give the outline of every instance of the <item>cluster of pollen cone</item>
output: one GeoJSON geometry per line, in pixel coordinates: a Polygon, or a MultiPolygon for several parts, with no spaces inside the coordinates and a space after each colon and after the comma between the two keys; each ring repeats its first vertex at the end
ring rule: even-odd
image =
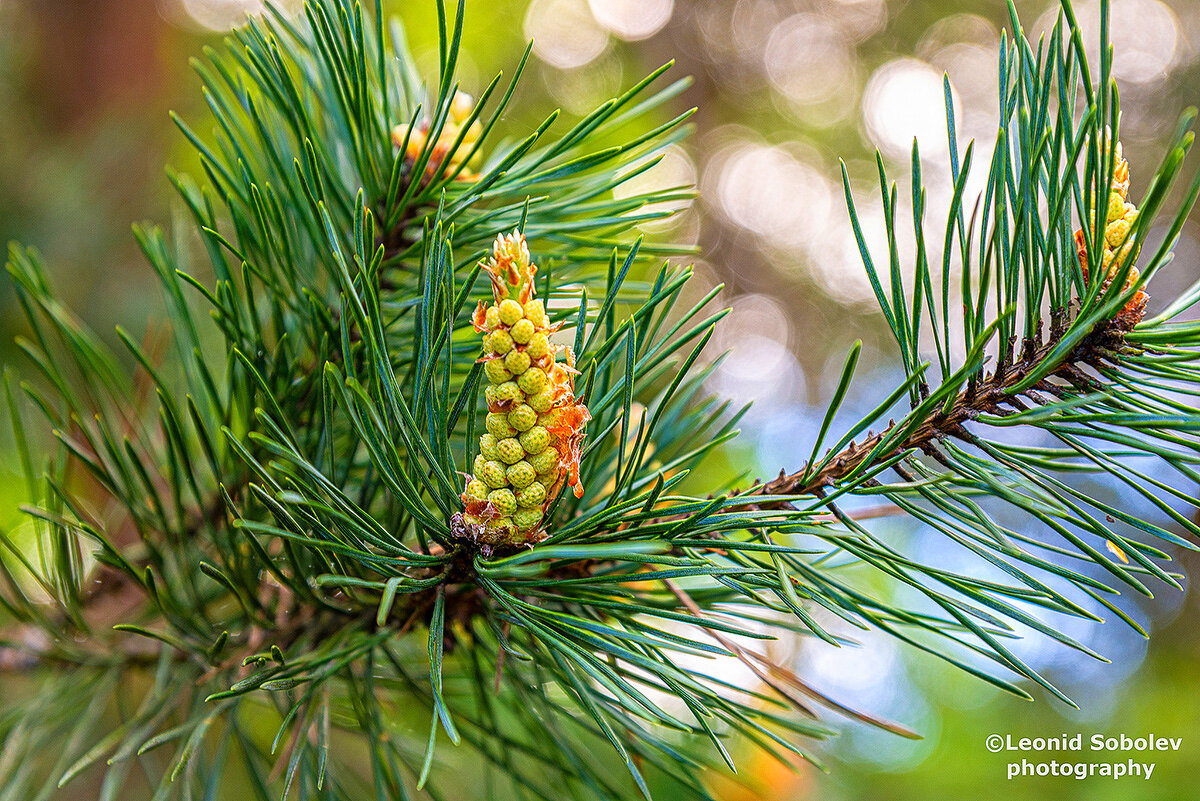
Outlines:
{"type": "Polygon", "coordinates": [[[491,277],[494,300],[490,305],[481,301],[473,317],[474,327],[483,334],[483,367],[486,378],[486,432],[479,439],[479,448],[463,496],[463,525],[471,538],[490,546],[512,546],[533,543],[541,539],[546,512],[565,485],[573,488],[577,496],[583,494],[579,478],[579,457],[588,411],[574,396],[573,354],[565,347],[566,363],[557,361],[557,348],[548,338],[558,327],[550,325],[542,300],[535,298],[534,277],[537,271],[521,232],[496,238],[491,257],[482,265],[491,277]]]}
{"type": "MultiPolygon", "coordinates": [[[[472,96],[464,92],[456,92],[451,102],[447,115],[423,170],[422,182],[426,183],[441,177],[462,181],[478,180],[478,170],[482,162],[482,154],[473,149],[482,134],[482,126],[478,119],[471,120],[474,104],[472,96]]],[[[404,148],[404,166],[411,171],[429,142],[431,122],[427,116],[414,125],[397,125],[390,134],[395,148],[404,148]]]]}
{"type": "MultiPolygon", "coordinates": [[[[1128,201],[1129,177],[1129,164],[1123,157],[1120,142],[1116,146],[1114,174],[1105,213],[1103,251],[1101,255],[1101,264],[1105,275],[1103,286],[1105,291],[1125,262],[1131,259],[1135,244],[1131,233],[1139,212],[1136,206],[1128,201]]],[[[1117,316],[1117,321],[1132,326],[1141,320],[1149,296],[1139,288],[1117,316]]],[[[1090,247],[1087,236],[1082,228],[1074,232],[1078,259],[1086,281],[1088,272],[1088,254],[1090,247]]],[[[1125,283],[1127,289],[1139,279],[1139,271],[1131,265],[1125,283]]],[[[1097,207],[1097,217],[1101,213],[1097,207]]]]}

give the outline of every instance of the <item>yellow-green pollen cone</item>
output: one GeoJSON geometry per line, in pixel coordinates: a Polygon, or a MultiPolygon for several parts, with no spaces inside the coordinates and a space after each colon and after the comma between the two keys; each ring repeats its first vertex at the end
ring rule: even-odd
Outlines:
{"type": "MultiPolygon", "coordinates": [[[[472,152],[483,131],[479,118],[472,119],[464,134],[463,127],[471,117],[476,102],[470,94],[458,91],[452,99],[446,120],[434,145],[424,169],[422,181],[428,183],[440,176],[458,181],[473,181],[479,178],[478,170],[482,164],[482,155],[479,151],[472,152]],[[462,140],[454,147],[461,132],[462,140]]],[[[410,170],[414,167],[430,136],[431,121],[427,116],[414,126],[404,124],[395,126],[391,132],[391,139],[396,148],[406,148],[403,155],[405,167],[410,170]]]]}
{"type": "MultiPolygon", "coordinates": [[[[1117,141],[1112,184],[1107,204],[1104,208],[1104,238],[1101,264],[1105,274],[1103,285],[1106,289],[1136,246],[1131,232],[1139,212],[1136,206],[1128,201],[1129,177],[1129,164],[1123,157],[1121,145],[1117,141]]],[[[1117,316],[1117,321],[1130,328],[1141,321],[1149,296],[1139,288],[1117,316]]],[[[1079,263],[1086,282],[1088,270],[1088,252],[1090,244],[1084,231],[1081,227],[1075,233],[1075,241],[1079,263]]],[[[1127,288],[1139,279],[1139,270],[1130,265],[1125,284],[1127,288]]],[[[1102,211],[1097,206],[1096,213],[1097,219],[1102,211]]]]}
{"type": "Polygon", "coordinates": [[[479,449],[463,494],[462,533],[487,547],[531,545],[544,537],[545,514],[564,486],[571,486],[578,498],[583,492],[579,477],[580,450],[589,413],[574,397],[574,357],[569,348],[552,345],[549,337],[558,327],[550,325],[542,300],[535,298],[535,272],[524,235],[517,231],[496,238],[491,256],[481,265],[491,278],[494,300],[490,304],[481,301],[473,316],[474,327],[482,334],[485,390],[488,412],[485,421],[486,433],[479,437],[479,449]],[[565,363],[556,359],[560,350],[565,354],[565,363]]]}

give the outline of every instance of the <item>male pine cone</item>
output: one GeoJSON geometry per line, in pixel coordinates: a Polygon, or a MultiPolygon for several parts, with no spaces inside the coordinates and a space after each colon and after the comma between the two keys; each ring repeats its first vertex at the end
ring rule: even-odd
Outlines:
{"type": "MultiPolygon", "coordinates": [[[[1104,274],[1102,289],[1106,291],[1118,272],[1125,262],[1136,258],[1132,229],[1139,213],[1135,204],[1128,202],[1129,176],[1129,164],[1123,157],[1121,145],[1117,141],[1116,146],[1114,171],[1108,200],[1105,210],[1103,250],[1100,263],[1104,274]]],[[[1118,322],[1130,328],[1141,321],[1149,296],[1139,288],[1133,295],[1117,316],[1118,322]]],[[[1082,227],[1074,233],[1078,259],[1086,283],[1088,276],[1088,262],[1089,240],[1082,227]]],[[[1131,263],[1124,285],[1127,290],[1138,280],[1140,273],[1131,263]]],[[[1096,213],[1098,219],[1101,212],[1098,206],[1096,213]]]]}
{"type": "MultiPolygon", "coordinates": [[[[474,100],[471,95],[458,90],[452,99],[447,117],[431,150],[423,172],[422,181],[427,184],[440,176],[460,181],[470,181],[479,179],[478,171],[483,157],[474,147],[482,135],[482,125],[476,116],[473,120],[474,100]],[[469,119],[471,123],[463,130],[469,119]]],[[[414,126],[406,124],[394,127],[390,136],[395,147],[404,149],[404,167],[410,172],[427,146],[430,135],[431,121],[427,116],[414,126]]]]}
{"type": "Polygon", "coordinates": [[[547,511],[565,484],[572,486],[577,496],[583,495],[579,475],[580,449],[589,412],[574,396],[573,353],[565,347],[566,364],[556,361],[557,348],[548,338],[559,327],[550,325],[542,300],[535,298],[534,277],[538,269],[531,261],[525,238],[518,230],[496,238],[491,257],[482,264],[491,279],[494,301],[491,305],[481,301],[472,318],[476,330],[484,334],[482,360],[486,378],[487,432],[479,438],[479,451],[461,498],[464,504],[463,527],[471,538],[489,547],[531,544],[541,539],[547,511]]]}

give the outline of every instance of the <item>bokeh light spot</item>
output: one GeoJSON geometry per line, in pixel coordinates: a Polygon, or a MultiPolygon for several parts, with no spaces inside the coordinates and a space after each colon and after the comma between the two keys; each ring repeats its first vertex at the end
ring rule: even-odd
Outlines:
{"type": "Polygon", "coordinates": [[[897,160],[909,157],[913,139],[917,139],[923,158],[948,153],[942,76],[931,66],[915,58],[900,58],[887,63],[874,72],[868,82],[863,99],[864,120],[873,141],[885,155],[897,160]]]}
{"type": "Polygon", "coordinates": [[[827,225],[833,204],[832,193],[823,175],[810,164],[798,159],[782,147],[743,142],[720,154],[706,174],[706,188],[714,189],[721,210],[730,221],[742,228],[760,235],[770,244],[784,249],[797,249],[812,242],[827,225]]]}
{"type": "MultiPolygon", "coordinates": [[[[227,31],[245,22],[247,17],[263,13],[269,4],[264,0],[174,0],[174,4],[185,15],[188,20],[210,31],[221,32],[227,31]]],[[[277,0],[274,5],[286,11],[295,11],[299,4],[298,0],[293,2],[281,2],[277,0]]]]}
{"type": "MultiPolygon", "coordinates": [[[[658,163],[648,169],[636,173],[615,187],[612,194],[619,200],[648,194],[668,191],[672,194],[684,194],[690,192],[696,183],[696,167],[685,150],[677,145],[673,145],[664,150],[658,163]]],[[[691,207],[692,198],[679,198],[651,204],[635,213],[642,214],[649,212],[667,212],[676,213],[691,207]]],[[[672,226],[676,222],[673,218],[643,223],[640,227],[651,230],[672,226]]]]}
{"type": "Polygon", "coordinates": [[[730,399],[737,405],[754,402],[753,412],[762,412],[797,399],[803,395],[805,383],[802,370],[790,347],[791,325],[788,315],[779,302],[765,294],[749,294],[736,297],[731,304],[729,314],[717,327],[713,342],[713,352],[720,353],[728,351],[729,355],[708,379],[707,386],[718,396],[730,399]]]}
{"type": "Polygon", "coordinates": [[[529,4],[524,23],[524,35],[533,41],[535,54],[547,64],[561,68],[575,68],[590,63],[604,52],[608,44],[609,34],[597,24],[586,0],[534,0],[529,4]]]}
{"type": "Polygon", "coordinates": [[[588,4],[597,23],[621,39],[631,41],[649,38],[663,28],[670,19],[674,6],[674,0],[588,0],[588,4]]]}
{"type": "MultiPolygon", "coordinates": [[[[1113,74],[1117,80],[1150,86],[1166,79],[1179,60],[1182,36],[1180,20],[1171,8],[1159,0],[1124,0],[1111,4],[1111,11],[1109,32],[1114,53],[1113,74]]],[[[1098,2],[1083,2],[1074,4],[1084,43],[1090,58],[1098,59],[1094,44],[1099,41],[1099,24],[1100,8],[1098,2]]],[[[1039,19],[1033,30],[1047,31],[1052,27],[1059,14],[1055,5],[1039,19]]]]}
{"type": "Polygon", "coordinates": [[[768,41],[764,55],[767,74],[773,86],[791,101],[803,104],[819,102],[837,95],[845,95],[854,73],[854,57],[848,40],[840,30],[823,17],[809,14],[797,14],[787,19],[773,31],[768,41]]]}

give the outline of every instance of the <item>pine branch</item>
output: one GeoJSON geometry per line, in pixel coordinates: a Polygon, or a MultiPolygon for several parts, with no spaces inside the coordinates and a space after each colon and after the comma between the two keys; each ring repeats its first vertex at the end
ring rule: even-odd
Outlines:
{"type": "MultiPolygon", "coordinates": [[[[1018,358],[1007,357],[1005,368],[991,373],[979,381],[973,380],[946,405],[897,442],[882,450],[880,445],[891,440],[897,424],[892,420],[882,432],[868,435],[861,443],[852,442],[836,455],[826,454],[816,471],[808,464],[791,474],[781,473],[780,477],[747,490],[746,495],[818,496],[872,464],[887,462],[906,452],[920,451],[935,459],[942,457],[937,445],[941,439],[952,437],[971,444],[975,438],[966,426],[981,415],[1024,412],[1068,397],[1067,388],[1082,392],[1102,391],[1105,385],[1085,372],[1087,367],[1121,366],[1122,355],[1131,349],[1124,338],[1136,322],[1122,315],[1096,323],[1093,330],[1073,344],[1063,355],[1057,353],[1070,326],[1061,322],[1052,325],[1045,342],[1040,335],[1026,339],[1020,345],[1018,358]],[[1047,373],[1044,368],[1052,354],[1060,362],[1047,373]],[[1035,373],[1039,376],[1031,386],[1025,382],[1035,373]]],[[[1006,351],[1010,354],[1015,350],[1011,341],[1006,351]]]]}
{"type": "MultiPolygon", "coordinates": [[[[806,469],[743,493],[691,471],[735,437],[740,411],[704,392],[717,363],[701,357],[722,314],[678,305],[691,270],[655,263],[684,249],[632,236],[685,188],[613,197],[684,133],[686,116],[660,113],[685,83],[645,96],[661,69],[554,137],[555,114],[514,145],[496,141],[518,75],[466,100],[454,79],[463,19],[439,3],[439,75],[432,91],[421,86],[401,38],[352,0],[308,0],[301,20],[271,12],[196,64],[216,126],[208,137],[179,122],[202,162],[203,181],[173,177],[209,260],[200,271],[155,228],[137,237],[165,292],[175,353],[163,359],[122,332],[120,357],[58,303],[36,253],[13,247],[8,266],[29,324],[34,381],[5,383],[39,554],[4,536],[15,563],[0,559],[0,602],[20,624],[2,658],[24,670],[47,665],[48,691],[7,716],[0,783],[11,797],[42,797],[106,758],[105,801],[119,792],[132,757],[171,745],[169,761],[146,760],[157,797],[215,794],[231,752],[263,800],[295,786],[306,799],[439,796],[444,773],[436,757],[447,740],[495,770],[502,786],[535,798],[649,796],[648,770],[705,799],[704,772],[732,768],[731,738],[812,761],[807,744],[832,730],[802,713],[820,693],[743,642],[789,630],[840,646],[842,625],[877,629],[1023,698],[1032,683],[1068,699],[1006,645],[1020,625],[1097,658],[1051,621],[1111,612],[1137,626],[1109,595],[1177,579],[1163,569],[1171,554],[1142,537],[1185,549],[1200,527],[1176,507],[1198,504],[1185,487],[1199,479],[1197,327],[1174,319],[1200,299],[1198,287],[1151,321],[1127,313],[1169,254],[1200,189],[1198,177],[1171,215],[1164,245],[1140,254],[1192,142],[1186,115],[1136,211],[1116,140],[1119,121],[1107,45],[1094,85],[1071,8],[1036,53],[1022,35],[1001,44],[1001,129],[976,217],[966,223],[963,198],[974,146],[959,153],[946,87],[952,186],[940,282],[929,262],[919,153],[911,164],[917,259],[907,282],[896,243],[896,192],[878,161],[888,244],[885,275],[866,247],[846,178],[851,221],[882,312],[895,337],[905,378],[883,404],[817,460],[854,373],[858,349],[852,350],[806,469]],[[872,533],[870,520],[897,509],[973,555],[993,573],[925,563],[872,533]],[[744,660],[764,677],[764,687],[734,687],[684,655],[744,660]],[[1113,507],[1076,477],[1119,481],[1165,520],[1113,507]],[[334,726],[355,734],[368,757],[369,779],[338,759],[334,726]],[[499,233],[530,245],[515,262],[496,250],[490,287],[479,262],[499,233]],[[26,434],[28,410],[51,430],[54,452],[42,469],[26,434]],[[154,678],[133,712],[115,693],[154,660],[154,678]],[[906,395],[912,411],[860,445],[852,441],[906,395]],[[1006,430],[1032,428],[1057,445],[1013,443],[1006,430]],[[1037,524],[1017,529],[987,511],[1001,504],[1037,524]],[[570,339],[575,360],[552,358],[548,336],[570,339]],[[933,382],[920,354],[932,343],[942,378],[933,382]],[[85,550],[115,579],[94,586],[85,550]],[[962,344],[952,348],[950,309],[962,309],[962,344]],[[991,375],[984,374],[992,341],[1006,344],[991,375]],[[108,709],[123,716],[115,732],[97,733],[108,709]],[[1149,476],[1142,458],[1168,468],[1149,476]]],[[[820,701],[836,714],[861,715],[831,698],[820,701]]]]}

